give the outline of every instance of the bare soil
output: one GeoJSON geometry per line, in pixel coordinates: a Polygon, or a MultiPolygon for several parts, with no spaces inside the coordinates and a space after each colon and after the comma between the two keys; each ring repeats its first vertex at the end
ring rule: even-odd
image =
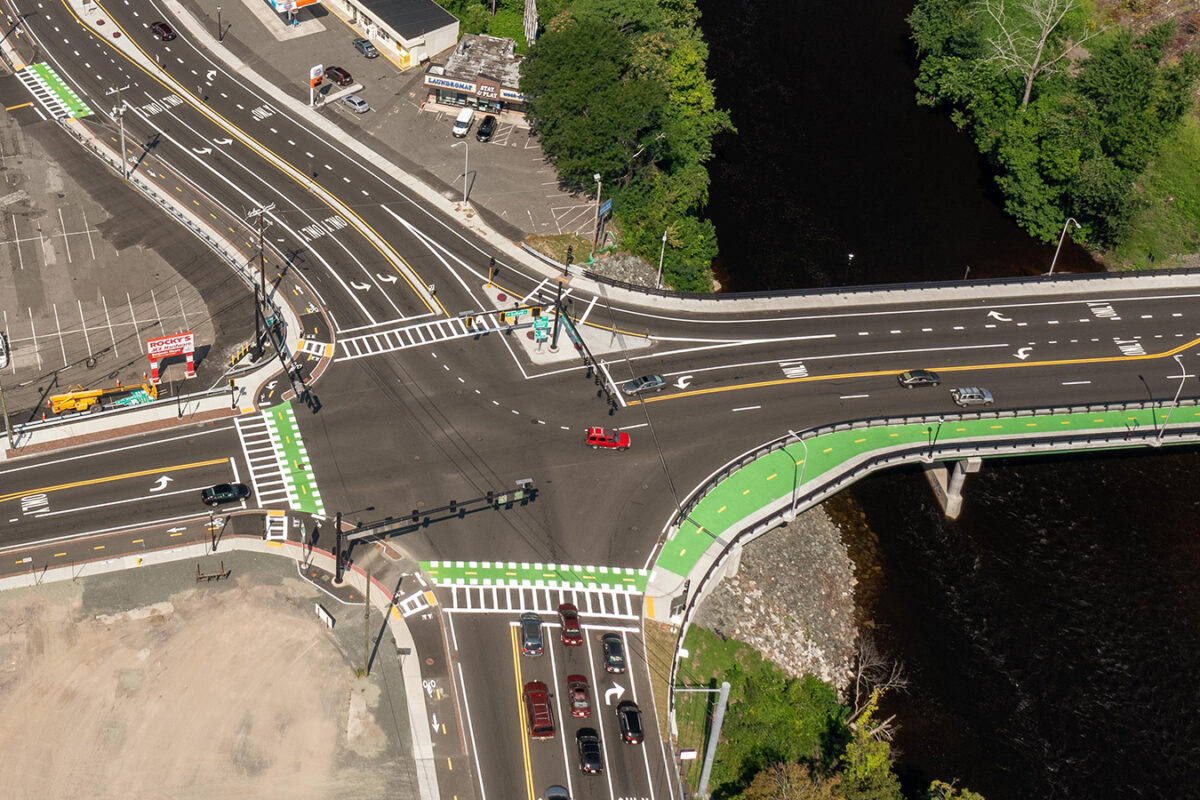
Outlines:
{"type": "Polygon", "coordinates": [[[186,565],[163,582],[159,600],[123,610],[113,607],[124,593],[145,602],[145,586],[120,589],[154,573],[142,569],[107,577],[102,592],[89,592],[80,584],[61,584],[0,593],[0,750],[5,755],[5,798],[306,798],[395,796],[395,749],[374,717],[381,693],[375,684],[357,679],[334,634],[314,619],[315,590],[295,577],[240,572],[231,583],[187,586],[186,565]]]}

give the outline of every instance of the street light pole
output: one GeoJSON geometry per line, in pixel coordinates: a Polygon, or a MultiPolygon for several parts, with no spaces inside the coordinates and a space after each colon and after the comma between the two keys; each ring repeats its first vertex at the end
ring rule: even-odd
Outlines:
{"type": "Polygon", "coordinates": [[[599,173],[594,173],[593,177],[597,184],[597,188],[595,208],[593,244],[592,250],[594,251],[598,247],[599,227],[599,210],[602,185],[601,176],[599,173]]]}
{"type": "Polygon", "coordinates": [[[218,41],[221,42],[223,41],[223,32],[222,19],[221,15],[222,9],[220,5],[217,5],[216,8],[217,13],[218,33],[218,41]]]}
{"type": "Polygon", "coordinates": [[[1172,357],[1180,367],[1180,383],[1175,394],[1171,407],[1169,408],[1157,435],[1155,442],[1156,447],[1160,445],[1172,412],[1177,404],[1187,377],[1186,370],[1183,365],[1181,356],[1177,354],[1172,357]]]}
{"type": "Polygon", "coordinates": [[[464,162],[463,185],[463,203],[467,205],[468,199],[468,188],[467,183],[469,172],[469,147],[466,140],[452,144],[452,148],[456,147],[460,144],[464,146],[464,162]]]}
{"type": "Polygon", "coordinates": [[[123,179],[128,179],[129,175],[127,168],[127,163],[125,141],[124,114],[125,108],[120,93],[130,87],[128,85],[109,89],[105,95],[117,94],[117,105],[112,113],[118,118],[120,126],[120,154],[122,175],[123,179]]]}
{"type": "MultiPolygon", "coordinates": [[[[795,518],[795,511],[796,499],[799,487],[803,482],[805,469],[807,464],[808,454],[807,444],[803,438],[793,430],[789,429],[788,433],[798,441],[802,445],[804,452],[804,458],[800,465],[799,476],[794,485],[790,507],[786,518],[789,522],[795,518]]],[[[796,466],[794,462],[793,469],[793,474],[795,480],[797,478],[796,472],[796,466]]]]}
{"type": "Polygon", "coordinates": [[[1081,226],[1073,217],[1069,217],[1064,224],[1052,262],[1050,269],[1046,276],[1053,276],[1055,265],[1064,239],[1069,225],[1074,224],[1076,228],[1080,230],[1081,226]]]}
{"type": "Polygon", "coordinates": [[[661,284],[663,267],[663,261],[665,253],[665,246],[667,242],[667,232],[665,229],[662,238],[662,246],[660,250],[660,258],[656,282],[656,289],[661,288],[661,284]]]}

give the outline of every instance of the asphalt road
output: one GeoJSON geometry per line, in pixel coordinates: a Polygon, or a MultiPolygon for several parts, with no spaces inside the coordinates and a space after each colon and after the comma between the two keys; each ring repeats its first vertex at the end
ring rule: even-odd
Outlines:
{"type": "MultiPolygon", "coordinates": [[[[573,314],[589,317],[584,335],[604,362],[602,376],[616,384],[640,374],[662,373],[669,385],[641,403],[625,397],[614,412],[581,361],[537,359],[502,334],[442,341],[362,358],[333,360],[316,384],[319,412],[296,406],[296,419],[327,509],[367,520],[399,516],[513,488],[517,479],[532,478],[538,492],[532,502],[434,518],[392,539],[410,558],[501,560],[644,567],[676,505],[720,464],[788,431],[857,418],[951,412],[950,386],[985,385],[1001,409],[1173,397],[1181,377],[1172,353],[1183,347],[1185,375],[1196,372],[1190,345],[1200,337],[1193,292],[1115,291],[1105,295],[1059,295],[1048,287],[1017,299],[943,302],[923,296],[905,304],[804,312],[686,314],[663,307],[611,307],[577,288],[571,292],[573,314]],[[595,451],[583,444],[588,425],[620,426],[634,437],[629,452],[595,451]],[[943,386],[909,391],[897,386],[895,373],[918,366],[941,372],[943,386]],[[612,328],[636,334],[642,346],[625,353],[613,345],[612,328]]],[[[165,44],[148,35],[145,10],[113,5],[114,20],[176,79],[174,87],[152,77],[77,23],[64,5],[50,6],[27,24],[43,43],[45,57],[94,97],[122,85],[127,144],[139,172],[228,228],[251,262],[258,257],[256,223],[245,211],[272,202],[266,239],[272,272],[287,271],[328,316],[338,337],[413,324],[455,311],[490,307],[485,284],[489,247],[302,116],[292,114],[183,37],[165,44]]],[[[478,778],[463,790],[504,797],[535,796],[551,783],[571,785],[574,797],[661,797],[670,791],[669,759],[657,741],[646,663],[635,662],[621,687],[646,710],[647,742],[639,746],[620,744],[607,692],[621,682],[602,673],[596,636],[607,629],[623,632],[631,655],[642,652],[636,623],[598,613],[585,616],[586,645],[569,651],[554,641],[540,660],[518,655],[512,614],[450,610],[445,644],[455,665],[441,665],[461,689],[459,727],[478,778]],[[604,777],[580,776],[572,737],[581,723],[563,714],[566,675],[588,675],[607,768],[604,777]],[[552,687],[559,735],[549,742],[529,742],[521,723],[520,686],[535,678],[552,687]]],[[[288,498],[260,490],[270,483],[243,418],[200,429],[131,439],[13,462],[0,470],[6,525],[0,545],[15,555],[9,570],[115,552],[235,530],[259,532],[262,516],[211,515],[197,500],[200,487],[230,480],[254,484],[250,508],[285,508],[288,498]]],[[[503,263],[503,287],[510,296],[550,298],[544,278],[503,263]]],[[[119,127],[102,113],[87,123],[113,139],[119,127]]],[[[440,775],[444,785],[463,791],[461,771],[440,775]]]]}

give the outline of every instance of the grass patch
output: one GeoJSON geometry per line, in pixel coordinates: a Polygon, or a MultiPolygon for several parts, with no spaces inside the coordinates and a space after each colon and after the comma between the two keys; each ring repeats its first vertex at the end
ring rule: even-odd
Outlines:
{"type": "Polygon", "coordinates": [[[527,245],[537,251],[561,263],[566,263],[568,247],[573,247],[573,263],[578,264],[587,257],[592,242],[589,238],[569,233],[545,236],[531,235],[524,240],[527,245]]]}
{"type": "Polygon", "coordinates": [[[1181,257],[1200,252],[1200,125],[1194,117],[1187,117],[1173,135],[1164,140],[1158,156],[1139,181],[1146,205],[1134,218],[1131,231],[1120,246],[1112,253],[1119,266],[1128,269],[1140,269],[1182,266],[1181,257]]]}
{"type": "Polygon", "coordinates": [[[655,712],[661,732],[668,729],[668,705],[670,672],[676,641],[676,631],[670,626],[647,619],[644,624],[644,641],[655,702],[655,712]]]}

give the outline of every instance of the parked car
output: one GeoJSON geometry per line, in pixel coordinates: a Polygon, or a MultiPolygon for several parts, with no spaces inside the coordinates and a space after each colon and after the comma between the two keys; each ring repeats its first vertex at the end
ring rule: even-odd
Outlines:
{"type": "Polygon", "coordinates": [[[370,110],[369,104],[359,96],[355,94],[352,94],[342,98],[342,102],[357,114],[365,113],[370,110]]]}
{"type": "Polygon", "coordinates": [[[542,629],[542,620],[538,614],[531,612],[524,612],[520,618],[520,624],[522,640],[522,654],[529,656],[541,656],[544,651],[544,645],[542,629]]]}
{"type": "Polygon", "coordinates": [[[637,378],[626,383],[622,386],[622,391],[627,395],[635,396],[651,392],[661,391],[666,385],[665,379],[660,375],[645,375],[637,378]]]}
{"type": "Polygon", "coordinates": [[[630,438],[629,434],[618,429],[607,429],[600,427],[589,427],[587,430],[586,443],[594,449],[600,448],[622,450],[627,450],[630,445],[630,438]]]}
{"type": "Polygon", "coordinates": [[[961,407],[980,405],[991,405],[994,399],[991,393],[986,389],[975,387],[961,387],[950,390],[951,396],[955,403],[961,407]]]}
{"type": "Polygon", "coordinates": [[[250,488],[243,484],[230,484],[226,483],[213,486],[202,490],[201,499],[206,505],[213,506],[238,502],[250,496],[250,488]]]}
{"type": "Polygon", "coordinates": [[[482,142],[486,142],[490,141],[494,134],[497,126],[497,118],[492,115],[487,115],[480,124],[477,130],[476,137],[477,141],[482,142]]]}
{"type": "Polygon", "coordinates": [[[603,772],[600,738],[596,730],[592,728],[582,728],[576,733],[576,738],[580,762],[580,768],[583,773],[597,775],[603,772]]]}
{"type": "Polygon", "coordinates": [[[359,37],[353,40],[352,44],[361,54],[367,58],[376,58],[379,54],[377,50],[371,42],[367,39],[359,37]]]}
{"type": "Polygon", "coordinates": [[[623,643],[620,636],[614,633],[608,633],[601,638],[605,668],[608,673],[624,673],[626,669],[623,643]]]}
{"type": "Polygon", "coordinates": [[[591,716],[590,692],[586,677],[580,674],[573,674],[567,676],[568,698],[572,717],[583,718],[591,716]]]}
{"type": "Polygon", "coordinates": [[[470,108],[462,108],[458,113],[452,127],[452,135],[456,138],[464,138],[468,133],[472,124],[474,114],[474,110],[470,108]]]}
{"type": "Polygon", "coordinates": [[[923,369],[904,371],[897,376],[899,384],[905,388],[910,388],[922,386],[938,386],[940,383],[940,376],[934,371],[923,369]]]}
{"type": "Polygon", "coordinates": [[[579,620],[577,607],[569,603],[563,603],[558,606],[558,614],[561,625],[561,639],[563,644],[567,646],[579,646],[583,644],[583,638],[579,620]]]}
{"type": "Polygon", "coordinates": [[[525,684],[523,696],[524,700],[529,734],[532,739],[545,739],[552,738],[555,733],[555,729],[552,711],[550,706],[548,689],[545,683],[538,681],[530,681],[525,684]]]}
{"type": "Polygon", "coordinates": [[[176,34],[172,28],[168,23],[161,21],[156,21],[150,25],[150,29],[154,33],[156,37],[162,41],[171,41],[176,39],[176,34]]]}
{"type": "Polygon", "coordinates": [[[621,702],[617,705],[616,712],[623,741],[628,744],[641,744],[644,738],[641,712],[636,703],[627,700],[621,702]]]}
{"type": "Polygon", "coordinates": [[[340,86],[345,86],[350,85],[353,81],[352,75],[344,69],[338,66],[329,66],[324,69],[324,75],[331,81],[340,86]]]}

